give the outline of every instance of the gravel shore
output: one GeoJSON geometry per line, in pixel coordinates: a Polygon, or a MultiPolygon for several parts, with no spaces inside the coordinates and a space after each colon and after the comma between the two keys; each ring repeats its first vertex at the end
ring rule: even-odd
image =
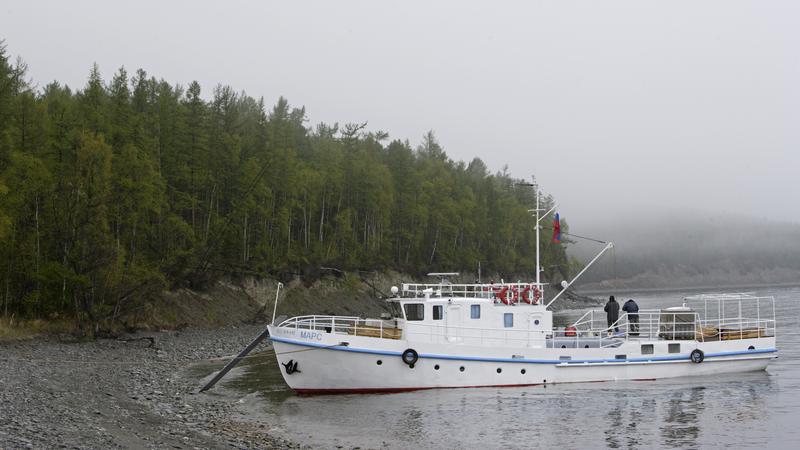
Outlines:
{"type": "MultiPolygon", "coordinates": [[[[262,448],[300,448],[295,444],[271,435],[263,423],[236,420],[235,406],[231,400],[198,393],[199,379],[189,374],[191,368],[200,362],[235,354],[263,330],[264,325],[242,325],[210,330],[190,330],[135,334],[128,341],[108,339],[78,343],[49,338],[12,342],[0,342],[0,448],[262,448]]],[[[261,343],[259,350],[267,349],[269,344],[261,343]]]]}

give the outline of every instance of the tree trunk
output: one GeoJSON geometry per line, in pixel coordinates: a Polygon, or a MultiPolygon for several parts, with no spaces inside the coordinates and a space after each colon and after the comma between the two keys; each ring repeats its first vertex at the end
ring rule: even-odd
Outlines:
{"type": "Polygon", "coordinates": [[[10,292],[10,264],[9,267],[9,272],[7,275],[5,282],[5,286],[4,307],[4,317],[8,317],[8,307],[10,292]]]}
{"type": "Polygon", "coordinates": [[[307,211],[307,194],[304,193],[303,208],[302,207],[303,217],[303,235],[304,245],[305,249],[308,249],[309,241],[309,235],[308,231],[309,227],[309,223],[307,211]]]}
{"type": "Polygon", "coordinates": [[[324,227],[325,211],[326,191],[326,187],[323,192],[320,218],[319,233],[319,242],[323,244],[324,238],[324,227]]]}
{"type": "Polygon", "coordinates": [[[247,263],[248,256],[247,253],[248,244],[247,241],[247,231],[248,215],[246,211],[244,215],[243,228],[243,248],[242,252],[243,258],[243,263],[247,263]]]}
{"type": "Polygon", "coordinates": [[[193,234],[197,232],[196,227],[195,219],[196,211],[196,203],[195,180],[195,165],[196,167],[195,158],[196,134],[192,132],[191,140],[190,161],[190,185],[191,209],[191,217],[193,234]]]}
{"type": "Polygon", "coordinates": [[[133,227],[132,227],[131,250],[130,265],[132,266],[133,265],[136,253],[136,238],[137,224],[138,220],[134,219],[133,227]]]}
{"type": "Polygon", "coordinates": [[[39,210],[39,195],[38,192],[35,196],[35,273],[37,274],[36,289],[38,293],[41,288],[39,279],[40,263],[40,258],[41,254],[40,249],[40,233],[39,210]]]}
{"type": "Polygon", "coordinates": [[[213,201],[216,189],[216,184],[214,184],[210,193],[209,198],[209,206],[206,219],[206,223],[204,235],[204,242],[207,242],[209,236],[210,228],[210,223],[213,210],[213,201]]]}
{"type": "Polygon", "coordinates": [[[439,228],[437,225],[437,229],[435,235],[432,251],[429,264],[432,264],[435,256],[438,241],[439,233],[439,228]]]}
{"type": "Polygon", "coordinates": [[[291,212],[288,219],[288,223],[287,244],[287,256],[288,256],[291,246],[292,225],[292,221],[291,212]]]}

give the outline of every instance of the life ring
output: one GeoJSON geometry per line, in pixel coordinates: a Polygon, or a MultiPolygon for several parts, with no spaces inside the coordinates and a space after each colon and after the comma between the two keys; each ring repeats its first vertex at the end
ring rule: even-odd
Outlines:
{"type": "Polygon", "coordinates": [[[531,286],[527,286],[521,291],[520,295],[523,301],[529,304],[530,304],[534,301],[529,297],[528,293],[531,291],[531,286]]]}
{"type": "Polygon", "coordinates": [[[526,303],[530,305],[539,305],[539,297],[541,296],[539,293],[539,288],[529,286],[525,286],[525,289],[522,290],[522,300],[526,303]],[[533,296],[529,295],[532,290],[533,292],[533,296]]]}
{"type": "MultiPolygon", "coordinates": [[[[509,286],[503,286],[500,290],[496,292],[495,297],[505,304],[508,305],[510,304],[512,299],[510,298],[509,293],[509,286]]],[[[511,296],[512,298],[513,296],[513,292],[511,296]]]]}
{"type": "Polygon", "coordinates": [[[511,294],[510,295],[510,300],[509,298],[510,303],[517,304],[519,301],[520,293],[517,287],[511,287],[510,290],[511,294]]]}
{"type": "Polygon", "coordinates": [[[576,327],[572,326],[567,326],[564,333],[565,337],[576,337],[577,335],[577,331],[576,327]]]}
{"type": "Polygon", "coordinates": [[[691,361],[695,363],[699,363],[703,362],[704,358],[704,354],[702,350],[698,349],[696,349],[691,352],[690,357],[691,361]]]}
{"type": "Polygon", "coordinates": [[[404,351],[401,356],[402,361],[406,364],[411,368],[413,368],[415,363],[418,361],[418,353],[413,349],[408,348],[404,351]]]}
{"type": "Polygon", "coordinates": [[[526,303],[531,304],[538,305],[541,297],[541,293],[538,287],[534,286],[535,287],[526,286],[515,300],[521,297],[526,303]],[[529,293],[532,289],[533,293],[533,298],[529,297],[529,293]]]}

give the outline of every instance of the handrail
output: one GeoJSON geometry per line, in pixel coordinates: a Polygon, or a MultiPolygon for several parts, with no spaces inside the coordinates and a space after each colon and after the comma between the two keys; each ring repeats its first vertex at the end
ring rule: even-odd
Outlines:
{"type": "Polygon", "coordinates": [[[625,312],[609,327],[604,317],[600,319],[595,317],[596,310],[589,310],[572,324],[577,329],[571,333],[607,334],[617,336],[626,340],[635,337],[649,339],[657,339],[661,338],[669,340],[692,339],[703,341],[710,339],[743,339],[751,337],[773,337],[776,332],[776,319],[765,319],[760,317],[749,317],[741,316],[730,318],[701,319],[697,311],[667,310],[642,310],[632,314],[625,312]],[[637,320],[630,320],[633,315],[637,320]],[[614,333],[624,333],[619,335],[614,333]]]}
{"type": "Polygon", "coordinates": [[[545,283],[525,282],[519,281],[517,282],[483,283],[454,284],[452,283],[403,283],[401,286],[401,295],[406,298],[443,297],[459,296],[469,298],[494,298],[495,294],[504,288],[515,290],[521,292],[527,289],[531,291],[537,287],[542,297],[545,283]]]}

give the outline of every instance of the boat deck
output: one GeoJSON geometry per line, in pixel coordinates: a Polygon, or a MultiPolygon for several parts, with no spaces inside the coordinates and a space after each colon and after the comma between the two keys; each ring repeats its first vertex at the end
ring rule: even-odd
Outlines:
{"type": "Polygon", "coordinates": [[[774,309],[774,297],[757,297],[743,293],[735,294],[707,294],[685,298],[683,306],[664,309],[640,310],[636,313],[622,313],[617,321],[610,326],[607,325],[605,312],[597,310],[588,311],[571,326],[563,330],[554,330],[554,336],[561,338],[568,337],[587,339],[596,338],[604,334],[627,340],[695,340],[700,342],[713,341],[723,341],[772,337],[776,336],[776,325],[774,309]]]}

